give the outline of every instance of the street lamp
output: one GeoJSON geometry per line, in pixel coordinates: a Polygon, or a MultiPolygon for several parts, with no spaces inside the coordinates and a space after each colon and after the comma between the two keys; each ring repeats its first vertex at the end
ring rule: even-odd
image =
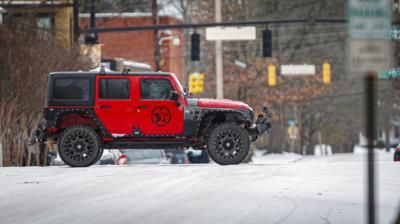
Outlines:
{"type": "Polygon", "coordinates": [[[6,11],[4,8],[0,7],[0,24],[4,23],[3,22],[3,15],[6,11]]]}

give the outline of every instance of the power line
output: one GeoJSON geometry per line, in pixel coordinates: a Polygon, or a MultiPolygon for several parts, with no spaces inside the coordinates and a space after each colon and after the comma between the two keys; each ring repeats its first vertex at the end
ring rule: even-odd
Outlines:
{"type": "Polygon", "coordinates": [[[173,29],[193,29],[209,27],[220,27],[235,26],[237,27],[249,25],[257,25],[280,24],[286,24],[307,23],[311,24],[318,23],[346,23],[348,20],[340,19],[318,19],[314,20],[300,19],[293,19],[291,20],[255,20],[251,21],[229,22],[210,22],[204,23],[184,24],[186,23],[178,24],[165,24],[146,26],[128,26],[120,27],[98,28],[91,28],[82,30],[82,32],[87,33],[96,33],[113,32],[136,31],[154,30],[173,29]]]}

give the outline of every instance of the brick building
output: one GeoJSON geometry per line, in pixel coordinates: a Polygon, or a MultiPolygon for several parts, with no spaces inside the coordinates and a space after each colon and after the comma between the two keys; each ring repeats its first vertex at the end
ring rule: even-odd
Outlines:
{"type": "MultiPolygon", "coordinates": [[[[154,41],[154,32],[151,30],[147,31],[114,32],[106,33],[98,33],[98,42],[102,45],[102,58],[121,58],[149,64],[155,69],[155,59],[154,54],[155,50],[154,41]]],[[[175,73],[182,83],[184,80],[184,36],[182,30],[174,30],[160,31],[160,60],[161,70],[175,73]]],[[[145,26],[152,25],[152,17],[151,13],[96,13],[96,27],[100,28],[111,27],[134,26],[145,26]]],[[[174,24],[181,23],[181,20],[171,16],[159,15],[159,24],[174,24]]],[[[80,24],[81,30],[90,25],[90,14],[80,14],[80,24]]]]}
{"type": "Polygon", "coordinates": [[[73,0],[54,0],[50,1],[34,0],[26,0],[22,1],[18,0],[14,0],[10,1],[0,0],[0,7],[4,8],[6,11],[3,19],[5,24],[12,24],[38,27],[37,32],[48,32],[55,35],[56,38],[60,40],[60,42],[66,44],[66,46],[70,46],[73,42],[74,38],[73,17],[73,0]]]}

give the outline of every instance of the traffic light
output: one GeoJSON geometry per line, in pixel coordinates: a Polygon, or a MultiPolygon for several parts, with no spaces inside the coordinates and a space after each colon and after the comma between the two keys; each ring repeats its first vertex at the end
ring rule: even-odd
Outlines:
{"type": "Polygon", "coordinates": [[[326,60],[323,64],[322,75],[323,83],[326,84],[330,84],[331,82],[331,66],[326,60]]]}
{"type": "Polygon", "coordinates": [[[194,61],[199,61],[200,59],[200,35],[197,33],[193,33],[191,36],[191,60],[194,61]]]}
{"type": "Polygon", "coordinates": [[[196,73],[193,73],[189,75],[189,92],[192,93],[196,93],[197,91],[197,78],[196,73]]]}
{"type": "Polygon", "coordinates": [[[203,93],[204,89],[204,74],[199,73],[195,72],[197,73],[191,73],[189,76],[189,92],[192,93],[203,93]]]}
{"type": "Polygon", "coordinates": [[[199,93],[203,93],[204,89],[204,77],[205,75],[201,73],[198,75],[197,84],[197,92],[199,93]]]}
{"type": "Polygon", "coordinates": [[[272,31],[267,29],[262,31],[262,36],[263,42],[262,40],[263,53],[263,57],[272,57],[272,31]]]}
{"type": "Polygon", "coordinates": [[[276,86],[277,83],[276,78],[277,80],[276,70],[276,66],[273,64],[269,64],[268,67],[268,85],[271,86],[276,86]]]}

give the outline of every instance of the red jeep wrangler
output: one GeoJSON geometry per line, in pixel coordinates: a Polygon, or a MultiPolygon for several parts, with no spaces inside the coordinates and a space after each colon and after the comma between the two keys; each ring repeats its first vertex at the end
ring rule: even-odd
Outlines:
{"type": "Polygon", "coordinates": [[[249,152],[249,144],[260,135],[271,128],[270,115],[266,106],[264,109],[265,117],[260,114],[253,125],[253,109],[244,103],[230,100],[204,99],[193,99],[184,90],[174,74],[158,72],[156,73],[106,72],[55,72],[48,76],[46,104],[44,110],[44,120],[36,132],[36,141],[44,142],[49,139],[58,142],[58,148],[61,159],[67,164],[74,167],[82,167],[89,166],[97,162],[101,156],[104,148],[108,149],[163,148],[182,148],[191,146],[195,148],[207,150],[211,158],[220,165],[237,164],[244,160],[249,152]]]}

